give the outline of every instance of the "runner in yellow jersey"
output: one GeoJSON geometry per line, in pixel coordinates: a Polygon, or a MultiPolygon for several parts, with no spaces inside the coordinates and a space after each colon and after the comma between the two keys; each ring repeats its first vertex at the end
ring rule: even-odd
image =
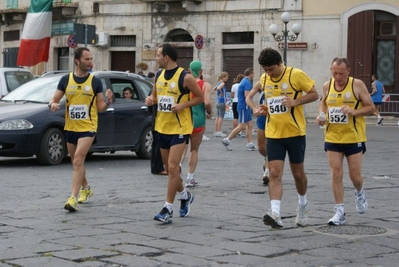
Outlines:
{"type": "Polygon", "coordinates": [[[346,156],[349,170],[349,176],[355,188],[356,204],[357,211],[361,214],[365,212],[368,206],[363,187],[363,178],[361,174],[362,156],[366,149],[365,144],[366,140],[366,128],[364,116],[368,116],[374,112],[374,108],[373,103],[364,82],[349,76],[350,70],[350,62],[345,58],[336,57],[332,62],[331,68],[332,78],[323,85],[323,95],[319,110],[327,115],[327,121],[320,121],[318,116],[315,121],[320,125],[325,125],[325,146],[331,171],[332,181],[331,180],[332,189],[336,205],[334,208],[335,214],[327,223],[331,225],[341,225],[345,223],[344,200],[343,171],[343,160],[346,156]]]}
{"type": "Polygon", "coordinates": [[[84,164],[86,156],[95,138],[98,124],[98,113],[106,110],[112,101],[112,91],[108,88],[106,92],[107,102],[104,102],[103,89],[101,81],[88,72],[92,67],[92,55],[89,49],[85,48],[79,48],[75,51],[74,62],[76,66],[75,71],[62,77],[57,87],[55,94],[49,104],[49,108],[54,112],[60,109],[59,102],[64,95],[66,96],[65,121],[66,141],[69,154],[73,165],[72,186],[72,192],[64,206],[65,210],[73,211],[77,211],[77,203],[86,203],[89,197],[93,196],[93,191],[90,187],[87,180],[84,164]],[[77,197],[80,192],[79,200],[77,197]]]}
{"type": "Polygon", "coordinates": [[[270,174],[269,179],[269,193],[271,208],[263,217],[264,224],[269,225],[273,228],[282,228],[283,226],[280,215],[280,210],[282,194],[282,178],[285,158],[287,153],[289,157],[291,171],[294,178],[298,196],[298,204],[296,222],[297,226],[306,226],[308,215],[308,203],[306,195],[307,187],[307,178],[304,169],[304,160],[306,144],[306,123],[303,108],[303,104],[309,103],[318,99],[318,94],[315,88],[314,81],[307,76],[302,70],[284,66],[282,62],[281,56],[275,49],[267,48],[262,50],[258,58],[259,63],[267,75],[262,76],[260,83],[264,89],[264,93],[266,105],[260,105],[260,108],[253,114],[258,115],[267,112],[266,126],[267,150],[270,174]]]}
{"type": "Polygon", "coordinates": [[[161,154],[168,176],[168,184],[166,201],[160,213],[155,215],[154,219],[165,223],[171,223],[173,214],[173,203],[177,192],[179,193],[181,201],[180,212],[180,217],[187,217],[190,211],[190,205],[194,198],[192,194],[185,189],[180,176],[180,168],[179,164],[187,141],[190,135],[193,131],[193,121],[190,107],[200,104],[204,101],[204,96],[194,77],[182,68],[177,65],[176,61],[178,56],[177,51],[171,44],[163,44],[158,49],[156,55],[156,60],[161,70],[157,73],[153,90],[150,96],[147,97],[145,102],[148,107],[158,103],[157,117],[156,115],[155,129],[159,134],[159,145],[161,150],[161,154]],[[190,92],[196,97],[190,99],[190,92]]]}

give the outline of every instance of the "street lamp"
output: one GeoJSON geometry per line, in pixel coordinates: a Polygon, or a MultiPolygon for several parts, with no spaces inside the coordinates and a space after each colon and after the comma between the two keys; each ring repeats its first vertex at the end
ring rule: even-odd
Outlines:
{"type": "Polygon", "coordinates": [[[284,30],[282,31],[283,35],[276,35],[279,31],[278,25],[276,24],[272,24],[269,28],[270,33],[272,34],[275,41],[280,42],[284,40],[284,54],[283,56],[284,64],[287,65],[287,47],[288,49],[287,39],[290,41],[295,41],[300,33],[302,29],[300,24],[296,23],[292,26],[292,32],[296,35],[288,35],[289,31],[287,29],[287,25],[291,19],[290,13],[288,12],[283,12],[281,16],[281,20],[283,21],[284,25],[284,30]]]}

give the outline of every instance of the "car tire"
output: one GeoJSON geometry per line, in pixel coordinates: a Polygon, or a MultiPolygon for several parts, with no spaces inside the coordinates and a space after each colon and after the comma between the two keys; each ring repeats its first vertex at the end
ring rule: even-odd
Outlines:
{"type": "Polygon", "coordinates": [[[149,126],[151,127],[147,127],[143,132],[140,138],[140,141],[139,148],[136,152],[138,158],[143,159],[150,159],[151,157],[151,152],[153,140],[153,137],[151,129],[153,127],[149,126]]]}
{"type": "Polygon", "coordinates": [[[38,152],[36,156],[39,164],[46,165],[57,165],[61,163],[66,153],[66,146],[65,137],[63,133],[60,129],[54,128],[50,128],[44,133],[40,142],[38,152]]]}

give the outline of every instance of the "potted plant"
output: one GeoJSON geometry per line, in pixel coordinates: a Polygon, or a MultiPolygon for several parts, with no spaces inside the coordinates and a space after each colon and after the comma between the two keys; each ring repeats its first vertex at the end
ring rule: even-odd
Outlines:
{"type": "Polygon", "coordinates": [[[148,69],[148,65],[144,62],[141,62],[137,64],[136,67],[140,69],[145,71],[146,70],[148,69]]]}

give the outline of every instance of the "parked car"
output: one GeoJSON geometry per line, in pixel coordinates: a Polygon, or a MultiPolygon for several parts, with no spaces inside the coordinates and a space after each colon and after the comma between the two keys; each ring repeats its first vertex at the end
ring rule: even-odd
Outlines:
{"type": "MultiPolygon", "coordinates": [[[[60,101],[62,108],[56,112],[49,111],[48,104],[53,96],[59,81],[64,74],[53,74],[36,79],[21,86],[0,100],[0,156],[7,157],[24,157],[35,156],[40,164],[49,165],[59,164],[67,154],[64,130],[65,97],[60,101]]],[[[153,113],[145,104],[145,97],[150,94],[153,85],[138,75],[124,72],[101,71],[92,73],[100,79],[105,89],[110,88],[113,92],[113,102],[106,111],[99,113],[99,123],[96,137],[97,143],[93,144],[89,153],[101,152],[134,151],[139,158],[150,159],[152,144],[152,133],[153,113]],[[131,87],[135,92],[135,99],[124,99],[122,93],[124,87],[131,87]]]]}
{"type": "Polygon", "coordinates": [[[51,71],[45,72],[39,77],[44,77],[49,75],[60,74],[66,74],[72,71],[68,70],[57,70],[55,71],[51,71]]]}
{"type": "Polygon", "coordinates": [[[1,68],[0,69],[0,99],[21,85],[25,83],[35,79],[34,75],[33,75],[29,69],[17,68],[13,68],[3,67],[1,68]]]}

